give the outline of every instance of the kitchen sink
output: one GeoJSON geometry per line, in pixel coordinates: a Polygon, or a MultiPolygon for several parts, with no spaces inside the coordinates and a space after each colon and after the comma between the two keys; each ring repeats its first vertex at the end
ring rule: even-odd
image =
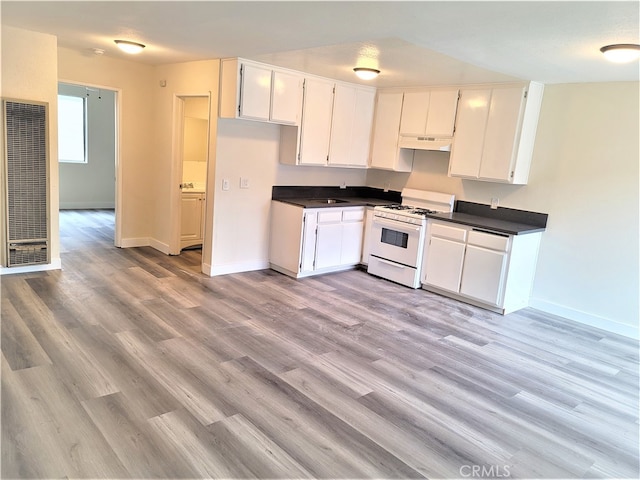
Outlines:
{"type": "Polygon", "coordinates": [[[338,199],[328,198],[326,199],[313,199],[314,202],[328,204],[346,203],[349,201],[338,199]]]}

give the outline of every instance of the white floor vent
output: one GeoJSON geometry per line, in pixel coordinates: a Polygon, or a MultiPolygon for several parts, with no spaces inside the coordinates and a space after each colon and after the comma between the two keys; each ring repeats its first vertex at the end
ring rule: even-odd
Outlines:
{"type": "Polygon", "coordinates": [[[5,155],[6,229],[6,261],[8,267],[49,263],[49,232],[47,199],[48,193],[47,104],[17,100],[3,100],[5,155]]]}

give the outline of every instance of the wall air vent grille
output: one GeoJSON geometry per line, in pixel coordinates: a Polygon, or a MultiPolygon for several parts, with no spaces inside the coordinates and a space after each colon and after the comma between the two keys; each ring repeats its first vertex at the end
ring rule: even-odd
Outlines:
{"type": "Polygon", "coordinates": [[[42,104],[4,100],[4,107],[6,150],[6,170],[7,220],[6,230],[7,236],[8,266],[27,265],[49,263],[48,249],[49,239],[47,197],[48,188],[47,171],[48,158],[47,151],[47,106],[42,104]]]}

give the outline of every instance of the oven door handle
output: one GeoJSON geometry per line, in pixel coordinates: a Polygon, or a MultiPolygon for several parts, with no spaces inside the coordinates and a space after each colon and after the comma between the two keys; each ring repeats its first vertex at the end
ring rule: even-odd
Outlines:
{"type": "Polygon", "coordinates": [[[381,263],[400,269],[405,269],[405,266],[400,264],[395,263],[381,258],[377,258],[377,260],[381,263]]]}
{"type": "Polygon", "coordinates": [[[379,224],[400,231],[411,232],[415,231],[419,232],[422,227],[395,221],[383,219],[382,217],[374,217],[374,224],[379,224]]]}

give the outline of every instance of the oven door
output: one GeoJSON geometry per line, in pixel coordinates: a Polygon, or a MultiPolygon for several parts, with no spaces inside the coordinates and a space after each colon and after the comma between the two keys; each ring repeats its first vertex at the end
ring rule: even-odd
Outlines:
{"type": "Polygon", "coordinates": [[[424,228],[420,225],[414,225],[374,216],[372,225],[371,236],[371,255],[390,261],[415,268],[418,266],[419,257],[421,256],[424,228]]]}

